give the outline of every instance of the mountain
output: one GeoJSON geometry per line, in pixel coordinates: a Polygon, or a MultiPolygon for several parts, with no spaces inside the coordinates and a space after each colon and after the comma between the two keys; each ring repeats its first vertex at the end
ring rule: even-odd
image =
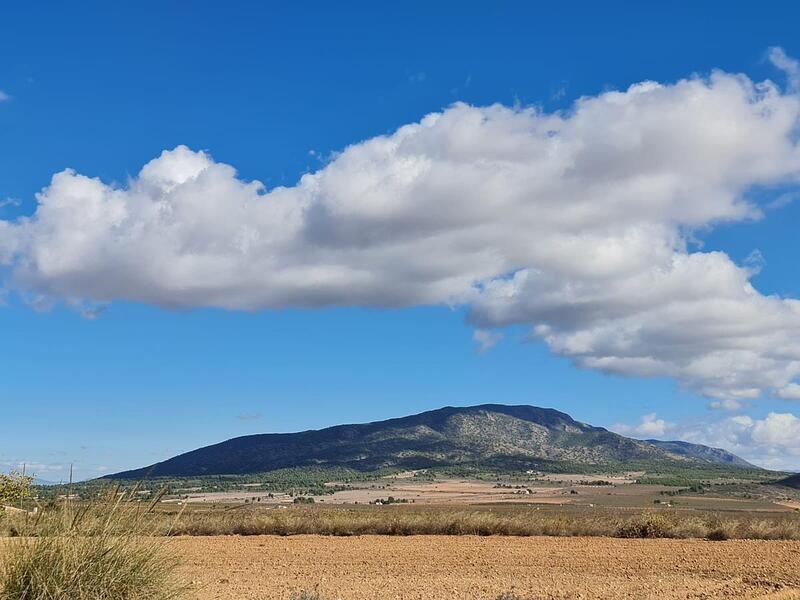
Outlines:
{"type": "Polygon", "coordinates": [[[779,486],[780,485],[797,489],[800,489],[800,474],[796,474],[789,477],[778,482],[779,486]]]}
{"type": "Polygon", "coordinates": [[[537,468],[555,463],[591,465],[616,464],[635,461],[654,461],[676,465],[699,460],[644,441],[631,439],[575,420],[567,414],[548,408],[488,404],[471,407],[447,407],[411,416],[364,424],[344,425],[295,433],[249,435],[198,449],[150,466],[107,476],[118,479],[140,479],[145,477],[250,474],[285,468],[315,466],[339,466],[365,471],[386,467],[410,469],[467,465],[508,469],[537,468]]]}
{"type": "Polygon", "coordinates": [[[650,439],[645,441],[672,454],[708,463],[715,464],[736,466],[748,468],[759,468],[745,460],[723,449],[710,447],[681,441],[665,441],[650,439]]]}
{"type": "Polygon", "coordinates": [[[60,485],[61,483],[56,482],[35,477],[33,481],[33,484],[39,486],[49,486],[60,485]]]}

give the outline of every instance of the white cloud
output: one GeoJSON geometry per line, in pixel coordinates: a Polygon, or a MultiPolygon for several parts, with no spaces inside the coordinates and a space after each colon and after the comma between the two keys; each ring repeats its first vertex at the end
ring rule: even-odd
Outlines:
{"type": "Polygon", "coordinates": [[[800,384],[792,383],[787,385],[782,388],[777,392],[777,396],[783,399],[790,400],[800,400],[800,384]]]}
{"type": "Polygon", "coordinates": [[[10,206],[17,207],[21,205],[21,201],[17,199],[13,198],[8,198],[0,200],[0,209],[10,206]]]}
{"type": "MultiPolygon", "coordinates": [[[[8,284],[44,306],[48,297],[93,304],[125,299],[172,307],[213,306],[245,310],[342,305],[397,306],[444,303],[468,306],[474,327],[487,331],[518,323],[581,367],[630,376],[670,376],[692,390],[723,402],[741,402],[766,393],[789,396],[800,373],[800,301],[761,294],[750,284],[751,268],[737,265],[725,253],[690,251],[692,234],[721,222],[758,219],[762,211],[745,196],[752,187],[796,183],[800,170],[797,136],[800,97],[769,82],[756,83],[743,76],[719,72],[670,84],[648,82],[578,100],[569,112],[546,114],[535,109],[457,104],[398,130],[345,148],[320,170],[303,176],[295,186],[267,190],[258,182],[241,181],[233,168],[181,146],[152,160],[123,188],[65,170],[38,195],[38,209],[30,218],[0,222],[0,260],[11,268],[8,284]]],[[[772,60],[790,70],[777,53],[772,60]]]]}
{"type": "Polygon", "coordinates": [[[624,424],[616,424],[613,429],[621,434],[643,438],[659,438],[664,436],[674,426],[663,419],[658,418],[656,413],[651,413],[643,416],[641,422],[635,426],[631,426],[624,424]]]}
{"type": "Polygon", "coordinates": [[[783,71],[786,75],[790,89],[796,91],[800,86],[800,63],[796,60],[786,55],[785,51],[779,47],[771,47],[768,53],[768,57],[771,63],[777,68],[783,71]]]}
{"type": "Polygon", "coordinates": [[[776,198],[768,203],[765,208],[772,210],[777,209],[784,208],[792,203],[800,197],[800,193],[793,191],[793,192],[781,194],[776,198]]]}
{"type": "Polygon", "coordinates": [[[800,470],[800,418],[791,413],[770,412],[765,418],[759,419],[741,414],[714,421],[703,421],[679,424],[667,422],[655,413],[645,414],[637,425],[617,424],[611,428],[620,434],[640,438],[665,438],[681,440],[727,450],[757,465],[773,469],[800,470]]]}
{"type": "Polygon", "coordinates": [[[502,333],[494,331],[481,329],[476,329],[473,334],[473,339],[478,345],[479,352],[484,353],[486,352],[498,343],[503,338],[502,333]]]}
{"type": "Polygon", "coordinates": [[[0,102],[7,101],[11,99],[11,96],[2,90],[0,90],[0,102]]]}
{"type": "Polygon", "coordinates": [[[251,412],[249,413],[241,413],[235,416],[239,421],[251,421],[260,420],[264,415],[260,412],[251,412]]]}
{"type": "Polygon", "coordinates": [[[726,398],[709,402],[708,407],[717,410],[721,410],[736,411],[740,409],[744,406],[743,402],[733,398],[726,398]]]}
{"type": "Polygon", "coordinates": [[[63,472],[66,467],[62,464],[58,464],[37,462],[29,462],[18,460],[5,460],[0,460],[0,473],[14,472],[21,473],[24,471],[27,474],[35,477],[40,476],[46,477],[55,474],[59,474],[63,472]]]}
{"type": "Polygon", "coordinates": [[[83,318],[89,320],[96,320],[109,309],[107,305],[102,305],[98,306],[85,307],[81,308],[80,313],[83,318]]]}
{"type": "Polygon", "coordinates": [[[762,419],[757,419],[744,415],[733,416],[714,423],[705,423],[686,428],[676,433],[679,438],[691,442],[724,448],[755,464],[769,468],[795,470],[800,469],[800,418],[791,413],[780,413],[772,412],[762,419]]]}

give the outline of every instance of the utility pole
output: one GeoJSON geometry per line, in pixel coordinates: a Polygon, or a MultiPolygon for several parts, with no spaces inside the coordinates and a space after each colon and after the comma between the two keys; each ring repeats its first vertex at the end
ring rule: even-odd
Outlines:
{"type": "MultiPolygon", "coordinates": [[[[23,501],[23,497],[24,493],[21,492],[19,495],[18,506],[19,509],[22,510],[23,501]]],[[[22,474],[22,485],[24,485],[26,473],[26,463],[23,463],[22,474]]],[[[21,489],[21,490],[26,488],[23,487],[19,488],[21,489]]]]}

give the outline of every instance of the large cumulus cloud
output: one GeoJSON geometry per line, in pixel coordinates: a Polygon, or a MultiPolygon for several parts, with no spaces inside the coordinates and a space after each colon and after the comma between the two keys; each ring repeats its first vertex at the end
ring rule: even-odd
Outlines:
{"type": "Polygon", "coordinates": [[[39,195],[36,213],[13,222],[0,221],[0,261],[8,266],[8,286],[45,298],[100,302],[126,299],[173,307],[213,306],[243,309],[344,305],[401,306],[444,303],[468,306],[471,322],[483,332],[516,323],[530,326],[531,334],[583,367],[627,375],[672,377],[696,392],[731,403],[765,394],[800,398],[800,301],[761,294],[751,286],[752,267],[737,265],[726,254],[692,249],[691,233],[724,222],[758,219],[761,209],[747,198],[753,188],[796,182],[800,169],[797,135],[800,97],[769,82],[756,83],[744,76],[717,72],[668,84],[648,82],[578,100],[568,112],[548,114],[535,109],[457,104],[398,130],[345,148],[319,171],[303,176],[295,186],[266,190],[261,183],[239,180],[233,167],[215,162],[208,154],[181,147],[160,154],[124,186],[114,186],[69,170],[57,174],[39,195]]]}

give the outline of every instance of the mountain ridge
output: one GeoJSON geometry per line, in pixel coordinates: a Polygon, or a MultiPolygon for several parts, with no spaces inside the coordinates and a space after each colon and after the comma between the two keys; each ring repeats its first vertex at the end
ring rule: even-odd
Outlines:
{"type": "Polygon", "coordinates": [[[792,488],[800,490],[800,473],[793,475],[779,481],[778,480],[778,484],[783,486],[792,488]]]}
{"type": "Polygon", "coordinates": [[[673,454],[705,461],[714,464],[725,464],[749,468],[759,468],[727,450],[678,440],[665,440],[647,439],[646,442],[668,451],[673,454]]]}
{"type": "Polygon", "coordinates": [[[672,452],[648,442],[625,437],[602,428],[583,423],[556,409],[522,405],[483,404],[469,407],[445,407],[412,415],[360,424],[347,424],[293,433],[265,433],[238,437],[190,451],[149,466],[105,476],[117,479],[135,479],[148,477],[252,474],[286,468],[317,466],[340,466],[366,471],[388,468],[410,469],[475,465],[490,467],[534,468],[543,463],[603,465],[637,461],[652,461],[672,464],[725,464],[711,451],[706,458],[672,452]]]}

